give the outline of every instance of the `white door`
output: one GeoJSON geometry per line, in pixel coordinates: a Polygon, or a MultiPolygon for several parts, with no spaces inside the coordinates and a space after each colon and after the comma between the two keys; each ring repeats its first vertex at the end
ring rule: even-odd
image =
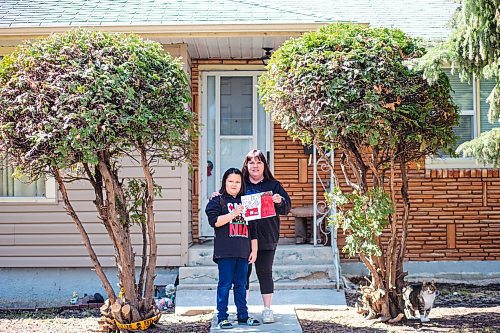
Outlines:
{"type": "Polygon", "coordinates": [[[223,174],[228,168],[233,167],[241,169],[246,154],[252,149],[261,149],[272,162],[270,143],[271,131],[270,120],[259,101],[257,91],[257,83],[260,72],[224,71],[226,72],[205,72],[202,76],[201,94],[202,100],[201,120],[203,125],[200,144],[200,237],[212,237],[214,233],[207,220],[204,210],[211,194],[215,191],[219,191],[223,174]]]}

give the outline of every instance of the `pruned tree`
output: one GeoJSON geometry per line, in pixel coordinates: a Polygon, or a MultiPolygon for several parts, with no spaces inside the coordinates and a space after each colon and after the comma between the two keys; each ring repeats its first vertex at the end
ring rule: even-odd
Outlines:
{"type": "MultiPolygon", "coordinates": [[[[498,124],[500,120],[500,0],[461,0],[459,9],[455,14],[452,20],[453,31],[445,42],[438,43],[421,59],[417,63],[416,68],[424,70],[425,77],[431,82],[437,79],[437,74],[445,63],[451,66],[453,71],[458,71],[460,78],[464,81],[480,78],[495,80],[496,83],[487,99],[489,104],[488,121],[493,124],[498,124]]],[[[489,163],[496,167],[500,165],[500,128],[494,128],[489,131],[480,134],[477,138],[462,144],[457,148],[457,152],[465,157],[473,157],[482,163],[489,163]]]]}
{"type": "Polygon", "coordinates": [[[359,309],[371,317],[380,316],[385,320],[398,321],[404,316],[402,294],[405,274],[403,270],[410,210],[410,199],[408,193],[408,174],[409,164],[452,143],[455,138],[451,127],[458,122],[458,112],[450,94],[450,83],[443,71],[435,84],[428,84],[421,73],[406,66],[406,61],[423,56],[425,51],[418,42],[398,30],[379,28],[375,29],[353,24],[333,24],[287,42],[273,54],[268,66],[268,72],[263,74],[259,83],[259,91],[266,110],[272,113],[273,120],[279,123],[294,138],[298,138],[305,144],[315,144],[323,155],[331,147],[340,151],[340,164],[346,185],[352,189],[346,193],[342,192],[337,179],[337,187],[327,195],[329,200],[334,200],[340,209],[332,219],[341,225],[347,235],[345,250],[351,255],[358,255],[371,273],[371,285],[364,289],[359,309]]]}
{"type": "Polygon", "coordinates": [[[174,163],[187,160],[191,156],[194,113],[187,107],[190,97],[188,78],[179,61],[163,51],[161,44],[141,39],[134,35],[113,34],[83,30],[74,30],[63,34],[55,34],[43,39],[21,45],[0,63],[0,152],[15,166],[17,171],[32,180],[49,176],[55,177],[66,209],[80,233],[93,265],[108,295],[114,318],[121,323],[128,323],[151,317],[155,311],[154,302],[154,282],[157,257],[157,246],[155,234],[154,201],[161,188],[153,181],[154,165],[161,159],[174,163]],[[85,228],[68,194],[67,183],[76,180],[89,182],[95,195],[94,202],[98,217],[104,226],[114,249],[121,291],[118,297],[104,271],[85,228]],[[144,174],[140,179],[126,179],[121,176],[121,163],[124,158],[130,159],[144,174]],[[135,223],[140,224],[143,236],[142,252],[136,255],[131,241],[131,226],[135,223]],[[141,269],[136,280],[136,260],[139,255],[141,269]]]}

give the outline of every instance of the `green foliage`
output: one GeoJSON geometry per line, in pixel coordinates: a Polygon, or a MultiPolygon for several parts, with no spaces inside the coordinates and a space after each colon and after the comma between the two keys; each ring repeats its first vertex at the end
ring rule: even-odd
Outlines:
{"type": "Polygon", "coordinates": [[[161,156],[169,160],[188,158],[192,148],[191,137],[195,115],[185,107],[190,98],[188,78],[179,61],[164,52],[160,44],[142,39],[134,35],[112,34],[95,31],[74,30],[63,34],[54,34],[47,38],[22,45],[0,62],[0,152],[10,155],[10,160],[26,174],[35,179],[48,171],[47,167],[67,168],[77,163],[96,164],[98,151],[109,151],[114,160],[122,154],[130,154],[136,147],[143,146],[150,154],[161,156]]]}
{"type": "Polygon", "coordinates": [[[491,164],[495,167],[500,166],[500,157],[499,153],[500,149],[500,128],[496,128],[483,133],[476,138],[470,141],[466,142],[462,144],[457,148],[457,152],[461,153],[465,156],[474,156],[479,163],[487,164],[491,164]]]}
{"type": "MultiPolygon", "coordinates": [[[[398,218],[394,210],[394,204],[383,187],[394,191],[396,168],[407,168],[407,164],[446,147],[454,142],[453,126],[458,124],[458,109],[452,99],[449,79],[443,71],[436,72],[436,81],[429,83],[423,76],[422,72],[410,66],[412,60],[422,56],[426,53],[419,41],[409,37],[399,30],[367,27],[353,24],[332,24],[296,39],[289,40],[272,55],[268,67],[268,72],[262,75],[259,82],[259,92],[266,110],[272,113],[273,120],[279,123],[292,137],[300,139],[304,144],[314,143],[325,151],[333,147],[341,151],[340,161],[347,184],[355,190],[351,193],[342,193],[338,187],[327,198],[331,205],[334,201],[339,208],[336,216],[331,217],[332,221],[342,227],[347,236],[345,249],[350,255],[363,254],[374,263],[371,272],[386,273],[372,260],[374,256],[395,255],[394,251],[388,251],[385,243],[381,249],[380,237],[384,229],[391,223],[396,231],[398,218]],[[369,171],[373,181],[368,181],[369,171]]],[[[408,185],[407,178],[403,177],[401,188],[404,209],[409,210],[408,185]]],[[[401,245],[402,237],[392,233],[390,243],[401,245]]],[[[402,258],[398,265],[402,271],[402,258]]],[[[387,283],[391,286],[391,281],[389,276],[387,283]]]]}
{"type": "Polygon", "coordinates": [[[500,21],[499,10],[500,2],[497,0],[461,0],[461,9],[455,14],[453,24],[454,30],[450,38],[452,50],[455,56],[452,60],[454,65],[465,75],[475,74],[480,77],[491,77],[493,73],[497,77],[500,63],[500,21]]]}
{"type": "MultiPolygon", "coordinates": [[[[499,12],[500,4],[499,0],[461,0],[461,8],[455,15],[452,22],[454,29],[447,41],[439,44],[428,52],[417,64],[417,69],[423,69],[426,77],[431,81],[436,78],[435,71],[444,64],[450,64],[454,70],[458,71],[462,80],[468,80],[474,76],[487,79],[496,78],[496,83],[487,101],[490,105],[488,117],[490,123],[500,122],[500,16],[499,12]]],[[[500,146],[497,133],[490,133],[460,146],[456,153],[462,153],[466,157],[474,157],[480,162],[496,164],[500,157],[500,150],[495,152],[490,149],[500,146]]]]}
{"type": "MultiPolygon", "coordinates": [[[[128,200],[128,205],[127,209],[130,220],[131,223],[142,224],[146,224],[146,209],[147,187],[147,183],[142,179],[130,178],[132,179],[128,179],[124,192],[125,192],[125,196],[128,200]]],[[[162,193],[162,187],[158,184],[154,182],[154,193],[155,197],[161,197],[162,193]]]]}
{"type": "Polygon", "coordinates": [[[430,84],[422,77],[422,73],[405,65],[408,60],[421,57],[425,51],[418,41],[407,36],[399,30],[380,28],[375,29],[353,24],[332,24],[298,38],[289,40],[273,54],[268,66],[268,72],[262,75],[259,82],[259,92],[265,107],[290,135],[301,140],[305,144],[315,143],[319,145],[340,147],[350,142],[361,148],[399,149],[402,145],[398,156],[405,161],[418,159],[452,143],[454,139],[452,128],[458,121],[457,108],[451,98],[449,81],[444,73],[440,72],[435,83],[430,84]]]}
{"type": "Polygon", "coordinates": [[[351,257],[361,253],[370,256],[381,256],[382,252],[380,248],[377,244],[377,239],[388,225],[390,216],[394,211],[393,204],[386,192],[381,188],[376,188],[372,189],[363,195],[356,191],[344,195],[338,186],[330,193],[326,194],[326,198],[329,204],[336,204],[339,209],[338,213],[330,215],[330,222],[336,224],[342,228],[345,234],[347,234],[346,241],[343,251],[348,253],[351,257]]]}

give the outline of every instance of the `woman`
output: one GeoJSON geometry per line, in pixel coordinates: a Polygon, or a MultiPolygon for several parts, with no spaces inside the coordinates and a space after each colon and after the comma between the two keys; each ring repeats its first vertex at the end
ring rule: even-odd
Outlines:
{"type": "MultiPolygon", "coordinates": [[[[273,312],[271,308],[272,299],[274,291],[274,286],[272,274],[272,267],[280,233],[280,222],[279,215],[286,215],[290,211],[291,205],[291,201],[289,196],[280,183],[274,178],[264,155],[261,150],[251,150],[246,156],[242,170],[243,177],[245,184],[245,195],[271,191],[274,204],[277,215],[272,217],[264,218],[257,220],[257,231],[258,247],[257,258],[255,262],[256,271],[260,286],[264,307],[262,313],[263,323],[270,323],[274,322],[273,312]]],[[[252,270],[252,266],[250,263],[247,278],[247,290],[249,287],[249,278],[252,270]]]]}

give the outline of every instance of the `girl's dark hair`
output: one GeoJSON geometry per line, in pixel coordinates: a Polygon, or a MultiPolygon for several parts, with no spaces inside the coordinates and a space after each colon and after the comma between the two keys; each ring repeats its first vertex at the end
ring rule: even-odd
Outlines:
{"type": "Polygon", "coordinates": [[[218,192],[223,195],[227,195],[226,186],[226,182],[229,175],[234,174],[240,175],[242,181],[241,183],[241,187],[239,193],[236,195],[240,196],[244,194],[245,192],[245,187],[243,179],[243,175],[241,171],[239,169],[235,168],[228,168],[230,169],[226,170],[223,176],[222,181],[221,188],[218,192]]]}
{"type": "Polygon", "coordinates": [[[264,180],[276,180],[271,171],[268,163],[262,151],[257,149],[253,149],[255,150],[252,150],[246,155],[244,163],[242,169],[243,178],[245,181],[249,181],[248,163],[254,158],[264,163],[264,170],[263,177],[264,175],[264,180]]]}

